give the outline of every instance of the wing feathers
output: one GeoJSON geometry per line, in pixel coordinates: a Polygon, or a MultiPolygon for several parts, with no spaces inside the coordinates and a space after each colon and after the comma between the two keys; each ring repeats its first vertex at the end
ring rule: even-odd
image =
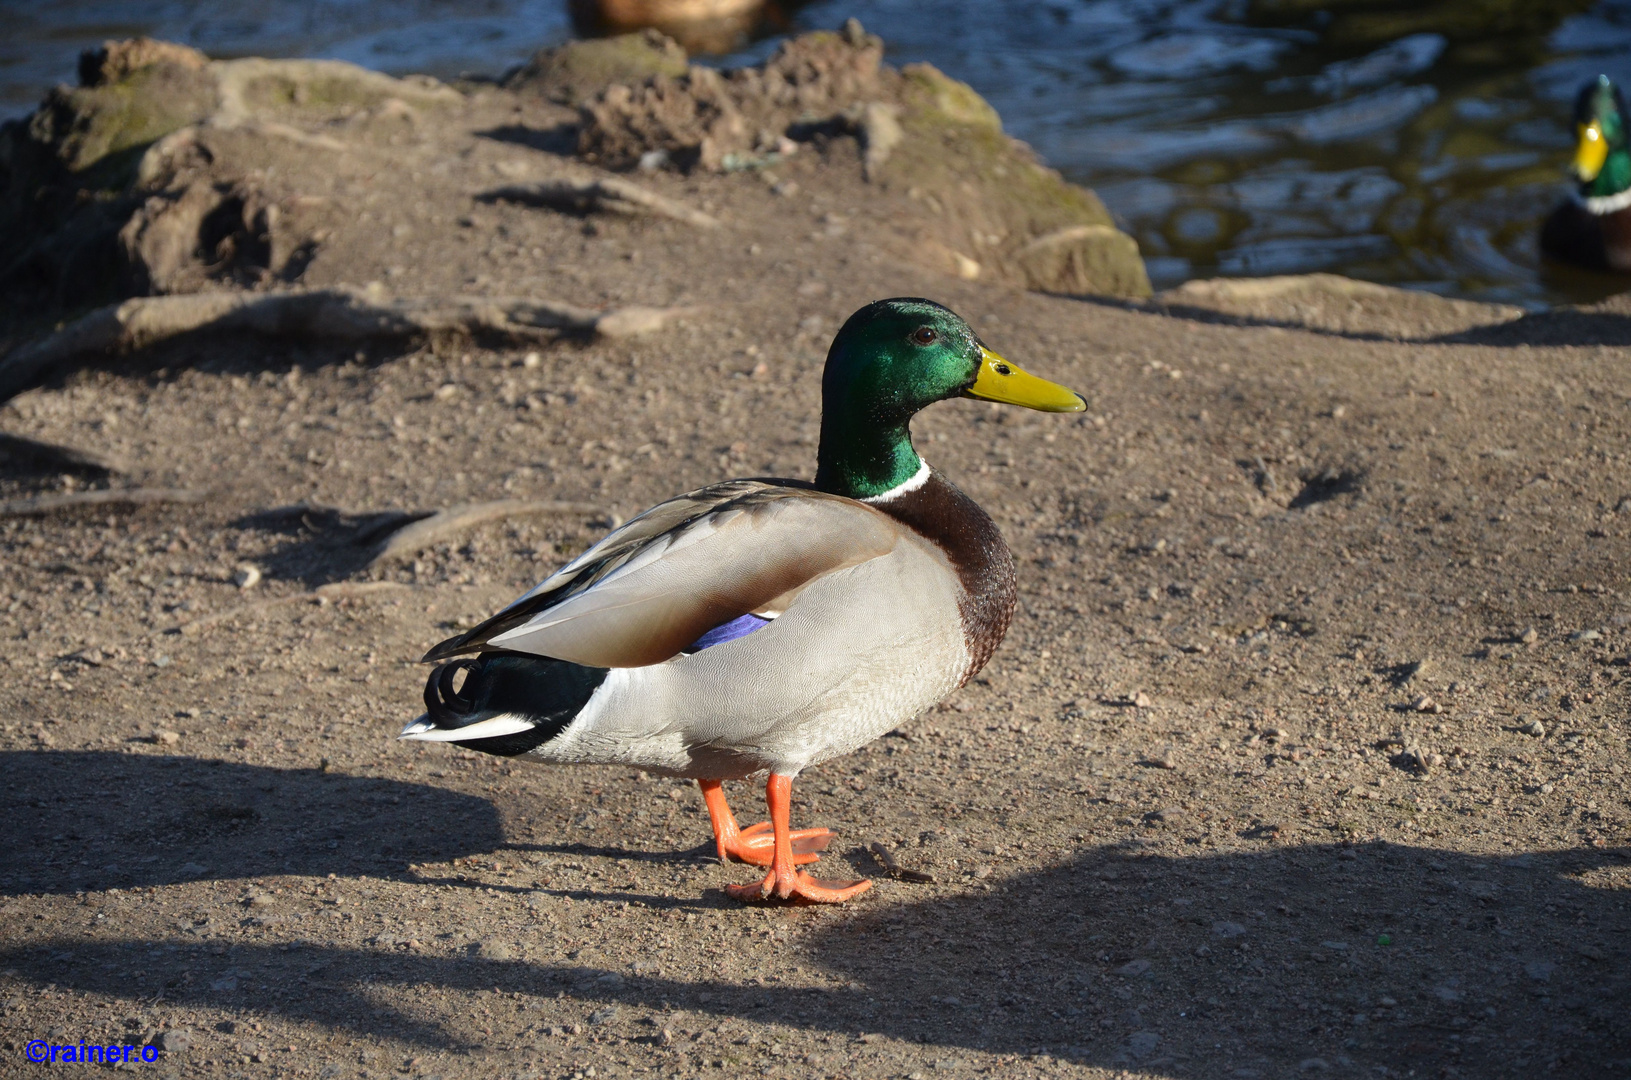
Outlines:
{"type": "Polygon", "coordinates": [[[603,667],[639,667],[667,660],[716,625],[749,612],[782,609],[815,577],[889,553],[902,534],[894,520],[857,502],[798,488],[757,481],[735,481],[689,494],[658,506],[612,534],[492,620],[434,649],[427,659],[437,659],[489,645],[603,667]]]}

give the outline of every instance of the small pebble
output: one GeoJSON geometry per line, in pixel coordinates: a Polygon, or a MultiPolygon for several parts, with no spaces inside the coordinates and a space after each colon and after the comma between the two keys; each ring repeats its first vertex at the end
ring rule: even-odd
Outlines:
{"type": "Polygon", "coordinates": [[[1533,645],[1538,639],[1538,633],[1533,626],[1528,626],[1518,635],[1518,640],[1525,645],[1533,645]]]}
{"type": "Polygon", "coordinates": [[[1130,699],[1133,706],[1137,708],[1147,708],[1151,707],[1153,703],[1151,698],[1143,692],[1139,691],[1130,699]]]}
{"type": "Polygon", "coordinates": [[[1519,729],[1521,733],[1528,735],[1532,737],[1541,738],[1546,735],[1546,729],[1543,723],[1539,719],[1531,721],[1519,729]]]}
{"type": "Polygon", "coordinates": [[[236,569],[233,580],[237,587],[246,591],[258,585],[262,579],[262,572],[255,564],[245,563],[239,565],[236,569]]]}
{"type": "Polygon", "coordinates": [[[174,731],[168,730],[161,730],[154,733],[151,737],[151,741],[156,744],[163,745],[176,745],[180,739],[180,734],[174,731]]]}

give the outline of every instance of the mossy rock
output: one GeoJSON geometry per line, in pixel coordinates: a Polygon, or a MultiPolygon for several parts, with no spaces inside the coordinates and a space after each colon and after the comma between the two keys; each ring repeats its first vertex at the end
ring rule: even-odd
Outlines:
{"type": "Polygon", "coordinates": [[[122,79],[91,87],[60,87],[52,91],[29,123],[29,138],[51,149],[54,157],[66,171],[79,177],[83,187],[98,188],[122,186],[141,151],[161,137],[210,115],[219,103],[215,78],[206,70],[169,63],[159,63],[136,70],[122,79]]]}
{"type": "Polygon", "coordinates": [[[1003,134],[998,113],[970,87],[923,63],[902,69],[899,124],[904,136],[876,171],[876,178],[888,186],[903,188],[948,222],[948,233],[965,232],[967,255],[1034,289],[1076,294],[1092,293],[1146,298],[1152,291],[1134,240],[1118,230],[1098,196],[1039,163],[1028,146],[1003,134]]]}
{"type": "Polygon", "coordinates": [[[505,81],[506,88],[522,93],[537,94],[567,105],[580,105],[613,84],[637,84],[659,74],[678,79],[688,71],[687,53],[678,43],[654,29],[601,39],[571,42],[558,47],[541,50],[505,81]]]}
{"type": "Polygon", "coordinates": [[[213,63],[210,67],[219,88],[221,105],[216,121],[231,124],[254,118],[279,118],[315,122],[349,117],[394,99],[414,108],[430,108],[461,102],[461,93],[426,76],[414,76],[398,79],[338,60],[274,60],[247,58],[213,63]]]}

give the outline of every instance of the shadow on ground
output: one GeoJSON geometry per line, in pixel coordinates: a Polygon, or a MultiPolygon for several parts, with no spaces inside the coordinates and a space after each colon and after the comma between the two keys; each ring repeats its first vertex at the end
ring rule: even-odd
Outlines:
{"type": "MultiPolygon", "coordinates": [[[[516,896],[507,932],[515,942],[514,959],[487,959],[469,952],[342,948],[313,943],[237,946],[217,957],[189,941],[38,942],[0,950],[0,965],[38,982],[116,997],[131,997],[134,971],[176,1004],[221,1006],[447,1049],[467,1048],[475,1038],[456,997],[443,1017],[380,1007],[392,987],[505,992],[517,1042],[549,1042],[563,993],[570,1011],[628,1007],[589,1029],[592,1038],[655,1040],[637,1010],[677,1009],[846,1034],[873,1032],[920,1044],[948,1070],[967,1052],[1048,1053],[1089,1064],[1180,1076],[1274,1077],[1306,1074],[1418,1077],[1622,1077],[1631,1065],[1631,1037],[1622,1021],[1631,1009],[1631,919],[1623,890],[1607,887],[1599,871],[1631,861],[1631,850],[1572,850],[1494,857],[1380,843],[1360,846],[1269,846],[1250,853],[1182,856],[1124,847],[1095,847],[1056,867],[1016,875],[986,891],[915,900],[910,886],[885,884],[844,919],[794,920],[815,986],[746,985],[697,977],[693,960],[644,959],[622,970],[555,962],[550,932],[516,896]]],[[[80,815],[121,787],[159,804],[153,813],[194,822],[215,805],[267,816],[248,826],[287,836],[279,853],[208,831],[180,849],[247,871],[353,872],[379,840],[393,846],[393,864],[432,853],[414,846],[419,822],[441,820],[448,829],[440,854],[498,842],[496,822],[475,800],[400,784],[222,767],[219,780],[191,789],[163,787],[164,764],[84,761],[91,776],[78,803],[15,814],[31,852],[51,830],[98,834],[80,815]],[[313,830],[340,796],[372,799],[379,810],[367,840],[338,836],[326,854],[295,856],[294,833],[313,830]],[[263,799],[228,791],[238,780],[263,799]]],[[[630,918],[621,906],[673,909],[699,906],[630,887],[607,893],[560,892],[630,918]]],[[[691,1046],[683,1033],[675,1046],[651,1051],[684,1066],[694,1050],[711,1060],[719,1046],[691,1046]]],[[[131,875],[151,883],[177,880],[178,870],[156,866],[131,875]]],[[[28,807],[24,762],[7,765],[28,807]]],[[[701,908],[735,910],[710,892],[701,908]]]]}
{"type": "Polygon", "coordinates": [[[7,856],[0,864],[0,896],[169,885],[202,878],[238,878],[272,874],[405,876],[408,863],[490,851],[504,842],[499,817],[491,802],[434,786],[321,772],[317,769],[277,769],[188,757],[86,752],[18,752],[0,753],[7,856]]]}
{"type": "Polygon", "coordinates": [[[1510,322],[1475,328],[1430,339],[1433,343],[1479,345],[1502,347],[1605,346],[1623,347],[1631,344],[1631,316],[1615,312],[1558,310],[1525,315],[1510,322]]]}

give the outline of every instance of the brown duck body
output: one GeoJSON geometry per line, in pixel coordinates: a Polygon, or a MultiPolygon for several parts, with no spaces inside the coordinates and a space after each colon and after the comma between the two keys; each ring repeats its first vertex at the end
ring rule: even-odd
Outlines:
{"type": "Polygon", "coordinates": [[[1591,270],[1631,272],[1631,206],[1596,214],[1579,198],[1571,197],[1552,212],[1543,224],[1540,241],[1541,251],[1552,259],[1591,270]]]}

